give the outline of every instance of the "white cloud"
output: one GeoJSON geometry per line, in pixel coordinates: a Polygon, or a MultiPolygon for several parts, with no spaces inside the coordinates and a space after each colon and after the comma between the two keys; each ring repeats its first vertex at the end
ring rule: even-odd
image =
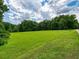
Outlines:
{"type": "MultiPolygon", "coordinates": [[[[40,3],[46,0],[3,0],[5,1],[5,5],[6,3],[10,9],[5,15],[4,20],[5,18],[5,22],[6,21],[6,17],[9,17],[7,19],[10,19],[7,21],[11,22],[14,21],[12,22],[16,22],[16,21],[20,23],[22,20],[28,19],[32,19],[38,21],[46,19],[49,19],[58,15],[62,14],[66,14],[73,13],[79,15],[79,14],[75,12],[78,12],[79,12],[78,10],[79,10],[78,6],[77,9],[75,6],[74,8],[72,7],[67,6],[67,4],[71,2],[72,1],[76,1],[74,0],[48,0],[48,2],[47,2],[43,5],[40,3]]],[[[79,16],[76,17],[79,18],[79,16]]]]}

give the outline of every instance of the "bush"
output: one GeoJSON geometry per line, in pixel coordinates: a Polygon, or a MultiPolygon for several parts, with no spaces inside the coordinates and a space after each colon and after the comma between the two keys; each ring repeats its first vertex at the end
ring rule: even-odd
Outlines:
{"type": "Polygon", "coordinates": [[[2,23],[0,23],[0,46],[5,44],[6,42],[7,44],[7,39],[8,39],[10,34],[8,34],[10,33],[6,31],[2,23]]]}
{"type": "Polygon", "coordinates": [[[0,46],[5,44],[6,42],[7,44],[7,39],[8,39],[10,34],[7,32],[3,33],[0,33],[0,46]]]}

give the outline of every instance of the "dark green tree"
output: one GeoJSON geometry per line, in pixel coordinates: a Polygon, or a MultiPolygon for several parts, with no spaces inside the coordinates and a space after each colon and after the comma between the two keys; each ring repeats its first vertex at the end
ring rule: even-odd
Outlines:
{"type": "Polygon", "coordinates": [[[16,26],[18,26],[7,22],[3,22],[4,26],[6,30],[6,31],[13,32],[16,30],[16,26]]]}
{"type": "Polygon", "coordinates": [[[0,45],[2,45],[6,42],[6,38],[10,37],[9,36],[9,33],[6,31],[2,21],[3,17],[3,13],[7,11],[8,11],[8,10],[7,6],[3,4],[3,0],[0,0],[0,45]]]}
{"type": "Polygon", "coordinates": [[[37,30],[37,24],[38,26],[37,22],[29,20],[24,20],[19,26],[19,31],[23,32],[24,31],[33,31],[37,30]]]}
{"type": "Polygon", "coordinates": [[[41,30],[50,30],[51,28],[51,24],[50,20],[45,20],[41,22],[40,22],[38,26],[38,29],[41,30]]]}
{"type": "Polygon", "coordinates": [[[52,20],[51,21],[51,25],[52,31],[53,29],[56,30],[69,29],[77,29],[78,27],[78,22],[75,15],[61,15],[56,17],[52,20]]]}

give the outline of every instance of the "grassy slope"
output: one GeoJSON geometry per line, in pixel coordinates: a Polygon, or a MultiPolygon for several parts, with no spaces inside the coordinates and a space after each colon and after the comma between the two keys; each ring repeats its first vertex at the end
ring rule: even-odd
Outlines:
{"type": "Polygon", "coordinates": [[[0,59],[79,59],[79,42],[78,33],[77,35],[76,31],[72,30],[66,30],[68,31],[62,30],[64,31],[47,31],[31,32],[16,33],[12,33],[11,36],[11,37],[8,44],[4,46],[0,47],[0,59]]]}

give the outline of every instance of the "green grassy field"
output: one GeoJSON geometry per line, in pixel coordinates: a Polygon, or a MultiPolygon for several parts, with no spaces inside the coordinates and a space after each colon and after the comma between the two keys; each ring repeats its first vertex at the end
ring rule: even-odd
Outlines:
{"type": "Polygon", "coordinates": [[[9,40],[8,39],[8,44],[5,45],[0,47],[0,59],[79,59],[79,37],[78,33],[74,30],[62,30],[57,31],[43,31],[29,32],[13,33],[11,33],[11,36],[9,40]]]}

